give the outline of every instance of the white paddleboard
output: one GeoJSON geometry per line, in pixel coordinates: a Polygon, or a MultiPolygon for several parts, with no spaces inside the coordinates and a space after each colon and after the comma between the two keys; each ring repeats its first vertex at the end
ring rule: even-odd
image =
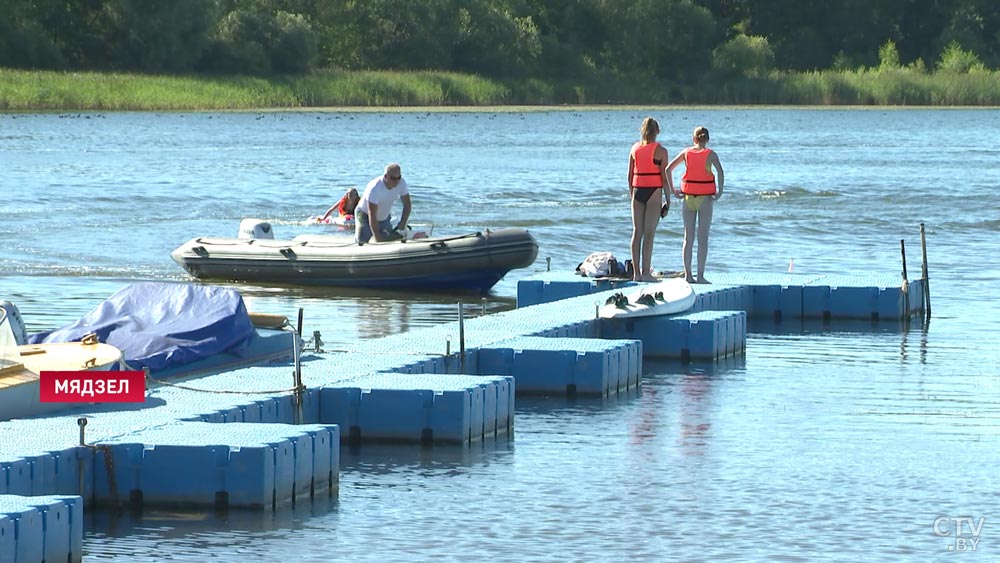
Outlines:
{"type": "Polygon", "coordinates": [[[650,284],[644,284],[635,291],[627,294],[618,293],[613,296],[599,309],[598,314],[600,318],[631,318],[674,314],[685,311],[694,305],[696,298],[694,291],[690,284],[680,277],[650,284]]]}
{"type": "Polygon", "coordinates": [[[320,216],[311,216],[306,220],[306,224],[313,225],[325,225],[346,230],[353,230],[355,227],[355,220],[353,215],[346,216],[334,216],[324,219],[320,216]]]}

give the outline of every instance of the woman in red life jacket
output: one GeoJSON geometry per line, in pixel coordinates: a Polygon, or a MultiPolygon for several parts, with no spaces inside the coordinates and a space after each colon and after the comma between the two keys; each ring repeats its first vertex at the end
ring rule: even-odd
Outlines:
{"type": "Polygon", "coordinates": [[[631,239],[631,254],[635,281],[654,281],[651,263],[655,231],[659,220],[669,207],[669,199],[665,198],[664,186],[673,191],[672,178],[664,171],[669,158],[666,150],[655,140],[660,130],[655,119],[648,117],[643,120],[640,130],[641,139],[632,146],[629,159],[628,173],[633,229],[631,239]]]}
{"type": "Polygon", "coordinates": [[[356,207],[360,199],[357,189],[352,187],[345,194],[340,200],[332,206],[320,217],[319,222],[325,222],[335,212],[340,216],[353,216],[356,207]]]}
{"type": "Polygon", "coordinates": [[[667,166],[666,173],[668,178],[672,178],[672,170],[682,162],[686,164],[680,191],[674,193],[683,199],[682,213],[684,226],[683,257],[686,280],[690,283],[710,283],[703,277],[707,258],[709,233],[713,214],[714,202],[722,196],[724,185],[724,172],[716,152],[706,147],[709,141],[709,132],[707,128],[700,126],[693,131],[693,145],[682,150],[667,166]],[[695,238],[697,236],[698,254],[697,277],[692,276],[692,257],[695,238]]]}

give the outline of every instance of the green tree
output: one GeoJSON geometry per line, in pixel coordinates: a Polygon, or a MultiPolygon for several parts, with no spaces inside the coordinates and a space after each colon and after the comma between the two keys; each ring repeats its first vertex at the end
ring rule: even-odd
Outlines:
{"type": "Polygon", "coordinates": [[[313,68],[317,59],[318,48],[316,35],[311,24],[305,16],[278,10],[236,8],[225,15],[219,20],[214,37],[215,41],[199,67],[203,70],[252,74],[287,73],[305,72],[313,68]]]}
{"type": "Polygon", "coordinates": [[[893,41],[887,40],[879,49],[879,70],[891,70],[898,69],[901,67],[898,49],[893,41]]]}
{"type": "Polygon", "coordinates": [[[608,33],[606,23],[595,0],[528,0],[529,11],[533,14],[532,18],[538,30],[541,51],[538,56],[537,65],[537,73],[558,78],[572,78],[594,72],[598,67],[602,52],[606,49],[608,33]]]}
{"type": "Polygon", "coordinates": [[[758,36],[737,35],[713,51],[713,68],[726,76],[738,76],[757,77],[764,76],[774,65],[774,54],[766,38],[758,36]]]}
{"type": "Polygon", "coordinates": [[[963,50],[957,42],[951,42],[945,49],[942,54],[937,66],[938,71],[961,74],[986,71],[985,67],[976,54],[970,51],[963,50]]]}
{"type": "Polygon", "coordinates": [[[271,42],[269,51],[272,70],[282,73],[298,73],[305,72],[313,68],[318,55],[317,40],[311,25],[303,15],[280,11],[275,14],[276,33],[271,42]]]}
{"type": "Polygon", "coordinates": [[[316,24],[320,42],[320,57],[323,65],[348,69],[449,69],[452,65],[452,47],[457,39],[456,21],[458,16],[451,0],[373,0],[366,2],[321,2],[316,5],[316,24]]]}
{"type": "Polygon", "coordinates": [[[937,40],[936,44],[943,47],[942,52],[947,51],[952,44],[956,44],[964,50],[974,53],[982,53],[990,55],[990,44],[1000,39],[994,26],[992,30],[988,29],[988,21],[981,12],[989,12],[989,8],[977,6],[975,2],[963,2],[956,6],[948,21],[937,40]]]}
{"type": "Polygon", "coordinates": [[[0,0],[0,66],[20,68],[34,68],[47,69],[60,68],[66,63],[53,39],[37,20],[26,16],[22,3],[15,0],[0,0]]]}
{"type": "Polygon", "coordinates": [[[708,10],[687,0],[637,0],[624,4],[614,0],[605,0],[600,4],[609,27],[608,40],[603,59],[608,66],[622,74],[680,82],[695,80],[711,70],[711,54],[717,31],[714,20],[708,10]]]}
{"type": "Polygon", "coordinates": [[[458,2],[457,19],[457,37],[452,53],[455,69],[495,76],[524,74],[528,70],[533,70],[542,48],[538,29],[531,16],[517,14],[502,3],[488,0],[474,0],[467,2],[458,2]]]}
{"type": "Polygon", "coordinates": [[[109,39],[107,63],[114,67],[151,72],[190,72],[204,55],[209,45],[209,35],[216,23],[218,16],[215,3],[202,0],[111,0],[106,5],[106,35],[109,39]]]}

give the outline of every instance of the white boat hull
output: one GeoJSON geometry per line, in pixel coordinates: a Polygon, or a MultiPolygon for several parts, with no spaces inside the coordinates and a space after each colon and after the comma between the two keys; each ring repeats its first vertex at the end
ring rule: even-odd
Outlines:
{"type": "Polygon", "coordinates": [[[463,289],[487,291],[510,270],[530,266],[537,256],[538,247],[533,237],[525,229],[500,229],[450,237],[436,237],[405,241],[359,244],[348,238],[331,236],[305,236],[290,240],[199,237],[186,242],[171,253],[172,258],[196,278],[303,285],[414,289],[463,289]]]}

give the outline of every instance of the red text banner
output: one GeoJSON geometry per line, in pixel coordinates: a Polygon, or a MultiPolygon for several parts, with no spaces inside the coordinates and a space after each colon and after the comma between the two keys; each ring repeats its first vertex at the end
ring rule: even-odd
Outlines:
{"type": "Polygon", "coordinates": [[[145,394],[145,375],[143,371],[40,371],[40,402],[143,402],[145,394]]]}

